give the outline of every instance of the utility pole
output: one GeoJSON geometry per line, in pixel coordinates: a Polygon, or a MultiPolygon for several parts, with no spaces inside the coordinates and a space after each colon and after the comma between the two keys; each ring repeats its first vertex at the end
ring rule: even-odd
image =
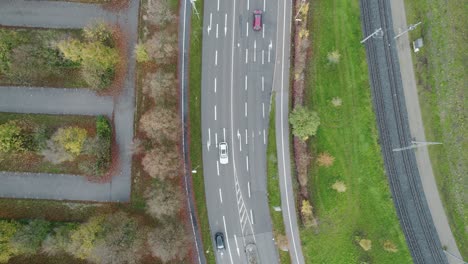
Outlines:
{"type": "Polygon", "coordinates": [[[396,39],[406,33],[413,30],[419,25],[423,22],[417,22],[419,23],[409,25],[409,27],[404,31],[395,36],[394,39],[396,39]]]}
{"type": "Polygon", "coordinates": [[[195,4],[196,0],[189,0],[195,13],[200,20],[199,14],[198,12],[195,4]]]}
{"type": "Polygon", "coordinates": [[[406,147],[400,148],[396,148],[392,150],[395,152],[400,151],[417,148],[420,147],[431,145],[435,145],[442,144],[441,142],[429,142],[415,141],[411,141],[411,145],[406,147]]]}
{"type": "Polygon", "coordinates": [[[372,37],[373,38],[382,38],[384,34],[382,28],[378,28],[380,29],[377,29],[370,35],[365,38],[360,42],[361,44],[368,40],[368,39],[372,37]]]}

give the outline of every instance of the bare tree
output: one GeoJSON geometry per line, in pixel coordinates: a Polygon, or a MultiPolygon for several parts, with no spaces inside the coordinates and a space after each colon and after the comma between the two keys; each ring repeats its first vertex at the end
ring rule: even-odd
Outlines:
{"type": "Polygon", "coordinates": [[[143,92],[151,97],[157,101],[161,101],[161,99],[165,101],[175,102],[177,98],[177,81],[173,72],[166,72],[162,70],[159,70],[155,73],[151,73],[147,75],[144,79],[143,86],[143,92]]]}
{"type": "Polygon", "coordinates": [[[176,112],[170,109],[164,108],[156,108],[145,113],[140,119],[140,127],[146,134],[149,138],[160,140],[164,137],[169,140],[173,141],[177,141],[180,137],[180,122],[178,116],[176,112]]]}
{"type": "Polygon", "coordinates": [[[170,8],[170,4],[168,0],[148,0],[147,9],[147,19],[150,23],[161,26],[166,24],[174,19],[175,17],[173,13],[170,8]]]}
{"type": "Polygon", "coordinates": [[[150,248],[151,254],[155,257],[159,258],[162,262],[166,263],[172,260],[176,259],[181,260],[187,255],[189,247],[185,232],[182,225],[173,223],[165,223],[162,227],[158,228],[152,232],[148,236],[148,244],[150,248]]]}
{"type": "Polygon", "coordinates": [[[181,210],[181,203],[183,198],[180,187],[172,184],[163,184],[156,189],[150,188],[149,187],[145,193],[146,203],[146,210],[148,214],[156,218],[161,219],[165,217],[169,217],[174,216],[181,210]]]}
{"type": "Polygon", "coordinates": [[[179,155],[177,151],[173,150],[164,151],[164,149],[153,149],[144,156],[142,163],[144,169],[151,177],[156,178],[163,180],[167,178],[174,178],[178,175],[180,170],[179,163],[180,159],[179,155]]]}
{"type": "Polygon", "coordinates": [[[147,52],[151,58],[156,59],[156,63],[163,64],[168,63],[171,58],[175,58],[177,54],[177,34],[173,34],[167,30],[161,30],[145,43],[147,52]]]}

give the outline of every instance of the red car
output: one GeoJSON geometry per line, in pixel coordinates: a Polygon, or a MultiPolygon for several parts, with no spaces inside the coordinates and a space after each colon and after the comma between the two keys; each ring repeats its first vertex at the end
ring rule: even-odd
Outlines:
{"type": "Polygon", "coordinates": [[[260,31],[262,28],[262,11],[260,10],[256,10],[254,11],[253,24],[253,30],[258,31],[260,31]]]}

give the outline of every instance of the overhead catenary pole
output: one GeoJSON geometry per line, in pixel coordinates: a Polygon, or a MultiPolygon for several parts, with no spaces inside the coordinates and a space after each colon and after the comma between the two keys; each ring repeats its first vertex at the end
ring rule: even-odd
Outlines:
{"type": "Polygon", "coordinates": [[[394,152],[406,150],[431,145],[433,145],[444,144],[440,142],[431,142],[415,141],[411,141],[411,145],[406,147],[401,148],[397,148],[393,149],[394,152]]]}
{"type": "Polygon", "coordinates": [[[361,44],[368,40],[368,39],[372,37],[375,38],[382,38],[384,33],[383,32],[382,28],[379,28],[377,29],[370,35],[365,38],[360,42],[361,44]]]}
{"type": "Polygon", "coordinates": [[[413,30],[419,25],[423,22],[417,22],[419,23],[409,25],[409,27],[405,30],[394,37],[394,39],[396,39],[406,33],[413,30]]]}

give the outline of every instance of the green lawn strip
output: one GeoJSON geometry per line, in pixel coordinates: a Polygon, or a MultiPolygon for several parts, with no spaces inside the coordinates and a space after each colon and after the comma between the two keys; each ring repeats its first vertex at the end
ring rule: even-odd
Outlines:
{"type": "Polygon", "coordinates": [[[467,166],[468,162],[466,127],[466,112],[463,107],[467,105],[465,93],[468,80],[466,73],[466,37],[466,16],[468,9],[464,1],[458,0],[448,1],[406,0],[405,4],[408,23],[424,22],[418,28],[410,33],[410,42],[422,36],[425,46],[417,53],[412,53],[420,105],[427,141],[434,141],[443,142],[443,145],[432,146],[428,148],[433,170],[448,219],[459,249],[464,259],[468,259],[468,237],[466,229],[468,225],[468,209],[464,195],[463,187],[468,180],[467,166]]]}
{"type": "Polygon", "coordinates": [[[204,187],[202,155],[201,128],[201,76],[202,56],[203,8],[203,1],[197,1],[196,5],[199,13],[199,17],[192,13],[190,44],[189,67],[189,82],[190,136],[190,156],[193,169],[197,169],[197,173],[193,174],[193,186],[197,209],[199,224],[201,231],[206,256],[208,263],[215,263],[215,258],[210,229],[206,204],[204,187]]]}
{"type": "MultiPolygon", "coordinates": [[[[84,153],[84,151],[80,154],[72,161],[67,161],[57,164],[48,161],[40,154],[40,150],[36,151],[25,150],[27,151],[8,153],[0,153],[0,171],[36,172],[51,173],[80,174],[84,174],[82,164],[92,164],[102,162],[98,158],[98,153],[84,153]]],[[[0,113],[0,125],[10,121],[14,121],[22,127],[33,130],[38,128],[43,127],[45,132],[43,133],[45,140],[49,139],[58,128],[63,128],[72,126],[86,129],[87,133],[87,138],[91,138],[96,136],[96,117],[90,116],[64,115],[30,114],[6,113],[0,113]]],[[[111,135],[109,133],[106,144],[108,149],[110,145],[111,135]]],[[[110,163],[110,150],[107,154],[100,151],[97,152],[108,155],[110,163]]],[[[106,164],[107,167],[111,164],[106,164]]]]}
{"type": "Polygon", "coordinates": [[[88,86],[81,76],[79,65],[63,58],[55,44],[64,39],[71,37],[80,39],[82,31],[77,29],[22,29],[0,28],[0,85],[38,86],[57,87],[66,87],[75,88],[88,86]]]}
{"type": "MultiPolygon", "coordinates": [[[[277,157],[276,132],[275,129],[275,102],[273,99],[271,107],[268,136],[267,157],[267,181],[269,205],[275,239],[277,239],[279,235],[286,236],[282,213],[281,211],[276,211],[272,208],[277,207],[281,207],[281,194],[279,182],[278,164],[277,157]]],[[[284,264],[291,263],[290,258],[289,252],[278,250],[280,255],[280,263],[284,264]]],[[[274,93],[271,98],[275,98],[274,93]]]]}
{"type": "Polygon", "coordinates": [[[358,1],[333,0],[327,1],[313,2],[310,11],[309,28],[312,41],[312,57],[307,75],[306,106],[320,113],[321,123],[317,134],[312,140],[310,146],[314,157],[323,152],[327,152],[335,157],[335,162],[330,168],[318,167],[314,161],[311,165],[310,184],[311,199],[320,225],[314,229],[301,229],[301,238],[307,263],[408,263],[412,262],[394,207],[383,166],[374,114],[372,108],[364,46],[358,44],[361,37],[361,25],[358,1]],[[342,55],[338,65],[328,63],[327,54],[335,49],[342,55]],[[338,180],[343,181],[347,188],[346,192],[340,194],[330,187],[338,180]],[[371,239],[373,248],[365,252],[358,243],[360,239],[371,239]],[[396,253],[387,252],[383,249],[383,245],[388,239],[399,249],[396,253]],[[334,97],[340,97],[343,103],[341,107],[333,107],[330,100],[334,97]]]}

